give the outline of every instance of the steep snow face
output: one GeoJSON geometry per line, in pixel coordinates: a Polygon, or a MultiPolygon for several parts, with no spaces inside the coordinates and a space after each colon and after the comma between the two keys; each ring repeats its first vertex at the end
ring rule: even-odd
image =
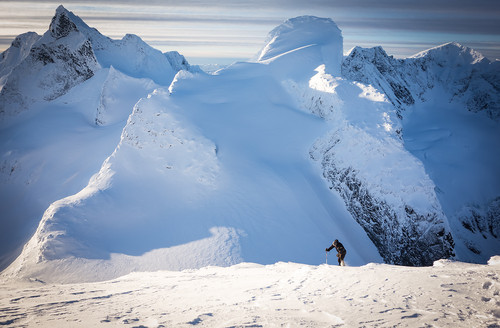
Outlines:
{"type": "Polygon", "coordinates": [[[406,113],[403,122],[403,137],[406,148],[422,161],[429,175],[435,183],[437,195],[450,223],[455,239],[457,256],[463,260],[484,263],[500,249],[500,240],[497,228],[499,219],[500,173],[497,166],[500,161],[500,134],[499,123],[484,115],[468,111],[464,105],[458,106],[445,100],[438,100],[441,92],[436,92],[433,103],[419,104],[406,113]]]}
{"type": "Polygon", "coordinates": [[[10,48],[3,53],[0,67],[2,83],[7,83],[0,95],[1,126],[0,195],[2,210],[0,236],[0,268],[3,268],[19,254],[22,246],[34,232],[44,212],[51,203],[81,190],[117,145],[121,131],[136,102],[157,87],[152,78],[168,85],[178,69],[198,70],[189,65],[183,56],[174,51],[163,54],[153,49],[136,37],[129,35],[131,46],[125,41],[113,41],[88,26],[76,16],[60,5],[47,31],[42,38],[34,33],[27,33],[16,38],[10,48]],[[94,52],[95,48],[106,52],[109,56],[106,66],[115,64],[132,75],[147,77],[139,79],[128,76],[111,66],[106,69],[94,52]],[[17,115],[22,112],[26,115],[17,115]]]}
{"type": "MultiPolygon", "coordinates": [[[[326,64],[326,71],[336,76],[340,76],[340,69],[343,57],[343,40],[341,31],[331,19],[314,17],[315,16],[302,16],[287,20],[269,33],[266,44],[257,57],[259,62],[270,62],[278,60],[287,53],[287,59],[291,57],[290,54],[294,52],[299,52],[298,55],[302,61],[300,66],[304,66],[310,70],[310,64],[313,69],[322,64],[326,64]],[[301,53],[308,53],[307,57],[301,53]]],[[[304,68],[294,67],[295,70],[304,68]]]]}
{"type": "Polygon", "coordinates": [[[182,70],[189,71],[195,73],[199,73],[203,71],[198,67],[200,66],[194,66],[190,65],[183,55],[176,51],[169,51],[162,54],[166,57],[174,71],[177,72],[182,70]]]}
{"type": "Polygon", "coordinates": [[[53,202],[78,192],[87,185],[91,176],[98,172],[104,160],[112,153],[119,141],[122,130],[135,103],[154,89],[156,85],[149,79],[135,79],[124,75],[113,69],[101,69],[90,79],[74,87],[66,94],[55,100],[30,107],[29,113],[0,129],[0,205],[2,212],[0,219],[0,268],[4,268],[18,256],[22,247],[31,237],[39,224],[44,212],[53,202]]]}
{"type": "Polygon", "coordinates": [[[95,115],[95,124],[101,126],[106,126],[116,124],[121,122],[125,122],[130,114],[133,107],[138,100],[146,96],[148,92],[154,89],[157,85],[149,79],[136,79],[128,76],[118,71],[112,67],[107,70],[107,75],[100,92],[99,101],[95,115]]]}

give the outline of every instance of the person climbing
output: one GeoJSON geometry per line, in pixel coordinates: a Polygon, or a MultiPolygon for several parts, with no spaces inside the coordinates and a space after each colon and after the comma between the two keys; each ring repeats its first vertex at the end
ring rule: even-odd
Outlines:
{"type": "Polygon", "coordinates": [[[338,262],[340,266],[345,266],[345,264],[344,259],[346,254],[346,250],[342,244],[336,238],[335,240],[330,247],[325,249],[326,251],[327,252],[328,252],[334,248],[334,246],[337,251],[338,262]]]}

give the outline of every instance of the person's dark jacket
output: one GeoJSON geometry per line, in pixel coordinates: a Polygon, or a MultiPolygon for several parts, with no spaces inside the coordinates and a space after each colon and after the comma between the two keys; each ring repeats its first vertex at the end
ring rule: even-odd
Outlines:
{"type": "Polygon", "coordinates": [[[332,245],[328,248],[325,250],[329,252],[331,250],[335,247],[335,248],[339,254],[343,255],[346,254],[346,251],[343,245],[337,240],[335,240],[332,245]]]}

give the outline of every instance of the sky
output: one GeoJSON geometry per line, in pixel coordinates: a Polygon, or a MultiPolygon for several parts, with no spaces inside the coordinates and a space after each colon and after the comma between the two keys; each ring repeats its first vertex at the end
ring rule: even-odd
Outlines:
{"type": "Polygon", "coordinates": [[[84,1],[80,0],[58,1],[10,1],[0,0],[0,51],[7,49],[15,36],[25,32],[32,31],[42,34],[47,30],[56,8],[61,4],[105,35],[114,39],[120,39],[127,33],[138,35],[150,45],[162,51],[177,50],[193,64],[228,64],[238,60],[245,60],[254,56],[263,46],[268,32],[288,18],[304,15],[332,18],[343,32],[345,54],[354,46],[371,47],[381,45],[388,54],[400,58],[408,57],[429,48],[453,41],[476,49],[491,60],[500,59],[500,0],[297,0],[222,0],[218,1],[200,0],[122,0],[84,1]]]}

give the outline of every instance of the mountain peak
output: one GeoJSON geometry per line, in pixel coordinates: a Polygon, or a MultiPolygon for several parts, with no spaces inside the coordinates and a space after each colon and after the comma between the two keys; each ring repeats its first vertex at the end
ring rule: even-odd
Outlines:
{"type": "MultiPolygon", "coordinates": [[[[273,29],[268,35],[266,44],[260,52],[258,56],[258,61],[266,61],[275,59],[283,55],[307,49],[314,49],[318,50],[315,56],[320,62],[325,64],[329,71],[329,73],[340,74],[340,67],[343,56],[343,39],[341,31],[333,20],[329,18],[323,18],[312,16],[299,16],[285,21],[280,25],[273,29]]],[[[301,58],[302,61],[307,58],[301,58]]],[[[312,56],[305,56],[309,58],[312,56]]]]}
{"type": "Polygon", "coordinates": [[[78,31],[76,24],[71,20],[70,16],[70,12],[61,5],[56,9],[56,13],[52,20],[49,29],[51,36],[55,38],[55,39],[59,39],[68,35],[73,31],[78,31]]]}
{"type": "Polygon", "coordinates": [[[482,62],[488,62],[490,61],[480,53],[471,48],[462,45],[456,42],[450,42],[429,49],[416,54],[410,58],[419,58],[429,56],[435,59],[449,60],[452,59],[456,60],[462,64],[474,64],[482,62]]]}
{"type": "Polygon", "coordinates": [[[259,61],[268,59],[290,51],[312,45],[323,45],[331,43],[338,43],[342,48],[342,38],[341,31],[335,23],[329,18],[321,18],[313,16],[299,16],[285,21],[280,25],[273,29],[268,35],[266,45],[259,55],[259,61]]]}

